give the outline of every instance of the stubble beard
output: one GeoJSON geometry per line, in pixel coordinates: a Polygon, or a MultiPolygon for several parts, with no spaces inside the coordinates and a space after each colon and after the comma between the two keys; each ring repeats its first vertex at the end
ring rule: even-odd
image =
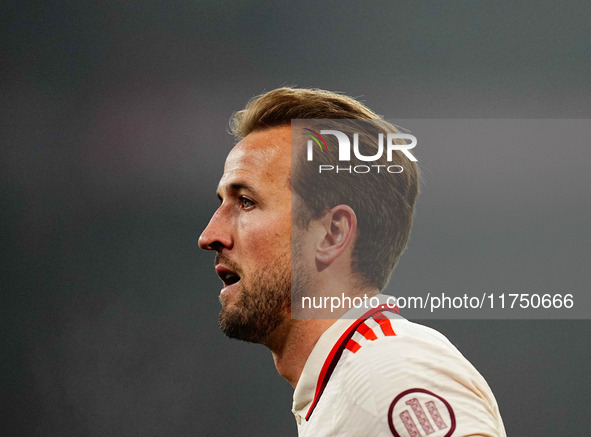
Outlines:
{"type": "Polygon", "coordinates": [[[239,300],[230,306],[226,306],[224,296],[220,296],[222,307],[219,316],[219,324],[221,329],[228,337],[254,343],[264,343],[275,329],[290,315],[291,301],[291,283],[290,254],[288,250],[278,258],[274,264],[254,273],[248,278],[241,278],[241,288],[239,300]]]}

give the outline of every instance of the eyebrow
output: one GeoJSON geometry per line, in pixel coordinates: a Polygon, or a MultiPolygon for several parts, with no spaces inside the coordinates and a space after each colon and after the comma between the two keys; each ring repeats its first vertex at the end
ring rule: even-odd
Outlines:
{"type": "MultiPolygon", "coordinates": [[[[224,188],[222,191],[226,191],[230,193],[236,193],[240,191],[248,191],[255,195],[258,195],[257,191],[253,187],[248,184],[244,182],[233,182],[224,188]]],[[[220,189],[218,186],[218,189],[216,193],[218,198],[222,201],[222,198],[220,194],[220,189]]]]}

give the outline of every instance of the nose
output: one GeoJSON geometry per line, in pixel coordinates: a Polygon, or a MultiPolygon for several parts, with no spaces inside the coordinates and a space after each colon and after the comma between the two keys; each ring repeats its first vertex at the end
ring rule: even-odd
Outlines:
{"type": "Polygon", "coordinates": [[[230,249],[232,246],[232,236],[230,223],[224,219],[221,206],[213,215],[209,223],[200,236],[198,242],[199,248],[206,250],[213,250],[220,251],[225,248],[230,249]]]}

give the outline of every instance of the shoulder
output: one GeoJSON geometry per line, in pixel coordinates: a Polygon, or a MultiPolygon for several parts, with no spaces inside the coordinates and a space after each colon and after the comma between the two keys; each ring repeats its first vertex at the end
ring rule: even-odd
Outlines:
{"type": "Polygon", "coordinates": [[[309,431],[308,435],[374,435],[405,435],[439,437],[445,435],[470,435],[505,436],[503,424],[493,395],[485,380],[460,352],[440,333],[428,327],[407,321],[391,310],[381,307],[373,309],[351,323],[334,345],[324,364],[316,385],[315,395],[301,428],[309,431]]]}
{"type": "MultiPolygon", "coordinates": [[[[445,336],[432,328],[408,321],[394,314],[380,313],[377,321],[375,316],[366,320],[356,331],[350,339],[355,343],[342,358],[343,362],[340,366],[345,380],[371,381],[370,385],[374,392],[397,390],[401,392],[412,388],[422,388],[440,391],[467,391],[480,392],[489,390],[485,380],[475,368],[445,336]]],[[[355,389],[355,385],[347,383],[347,390],[355,389]]]]}
{"type": "MultiPolygon", "coordinates": [[[[413,364],[423,367],[447,367],[460,368],[467,371],[476,371],[473,367],[459,351],[443,334],[429,327],[408,321],[395,314],[383,313],[378,313],[367,319],[356,329],[347,347],[351,353],[343,357],[353,365],[358,365],[376,363],[389,363],[390,367],[413,364]]],[[[401,368],[396,368],[399,373],[401,368]]]]}
{"type": "Polygon", "coordinates": [[[445,336],[433,329],[386,313],[387,323],[376,321],[374,316],[363,323],[373,332],[375,339],[363,332],[366,328],[357,329],[352,339],[358,346],[351,348],[343,355],[336,380],[338,388],[344,398],[349,399],[353,410],[364,411],[372,416],[387,418],[391,429],[407,429],[416,427],[429,435],[431,430],[457,428],[487,430],[499,436],[502,423],[494,396],[484,378],[445,336]]]}
{"type": "Polygon", "coordinates": [[[446,337],[434,329],[408,321],[394,314],[378,313],[367,319],[356,329],[346,347],[347,351],[342,356],[340,366],[343,378],[348,381],[347,390],[355,389],[356,385],[349,383],[353,380],[366,382],[371,378],[373,390],[388,390],[390,386],[403,387],[410,385],[419,385],[440,386],[446,381],[475,380],[484,381],[478,372],[446,337]]]}

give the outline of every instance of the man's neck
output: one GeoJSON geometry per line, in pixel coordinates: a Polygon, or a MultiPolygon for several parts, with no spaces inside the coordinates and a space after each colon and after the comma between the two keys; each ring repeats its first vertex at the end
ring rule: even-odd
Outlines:
{"type": "Polygon", "coordinates": [[[277,328],[265,344],[271,350],[276,368],[281,376],[288,380],[294,389],[295,389],[307,360],[317,342],[320,337],[336,320],[330,319],[287,319],[281,326],[277,328]]]}
{"type": "MultiPolygon", "coordinates": [[[[348,309],[342,308],[336,312],[332,312],[332,307],[330,313],[326,313],[327,318],[291,318],[292,314],[287,314],[283,321],[263,343],[271,350],[276,368],[281,376],[288,380],[295,389],[308,358],[322,334],[336,322],[348,309]]],[[[352,281],[348,275],[340,275],[341,283],[330,283],[329,289],[343,290],[342,293],[348,296],[372,296],[378,294],[379,290],[374,287],[361,285],[352,281]]],[[[316,295],[322,296],[329,295],[318,291],[316,295]]]]}

